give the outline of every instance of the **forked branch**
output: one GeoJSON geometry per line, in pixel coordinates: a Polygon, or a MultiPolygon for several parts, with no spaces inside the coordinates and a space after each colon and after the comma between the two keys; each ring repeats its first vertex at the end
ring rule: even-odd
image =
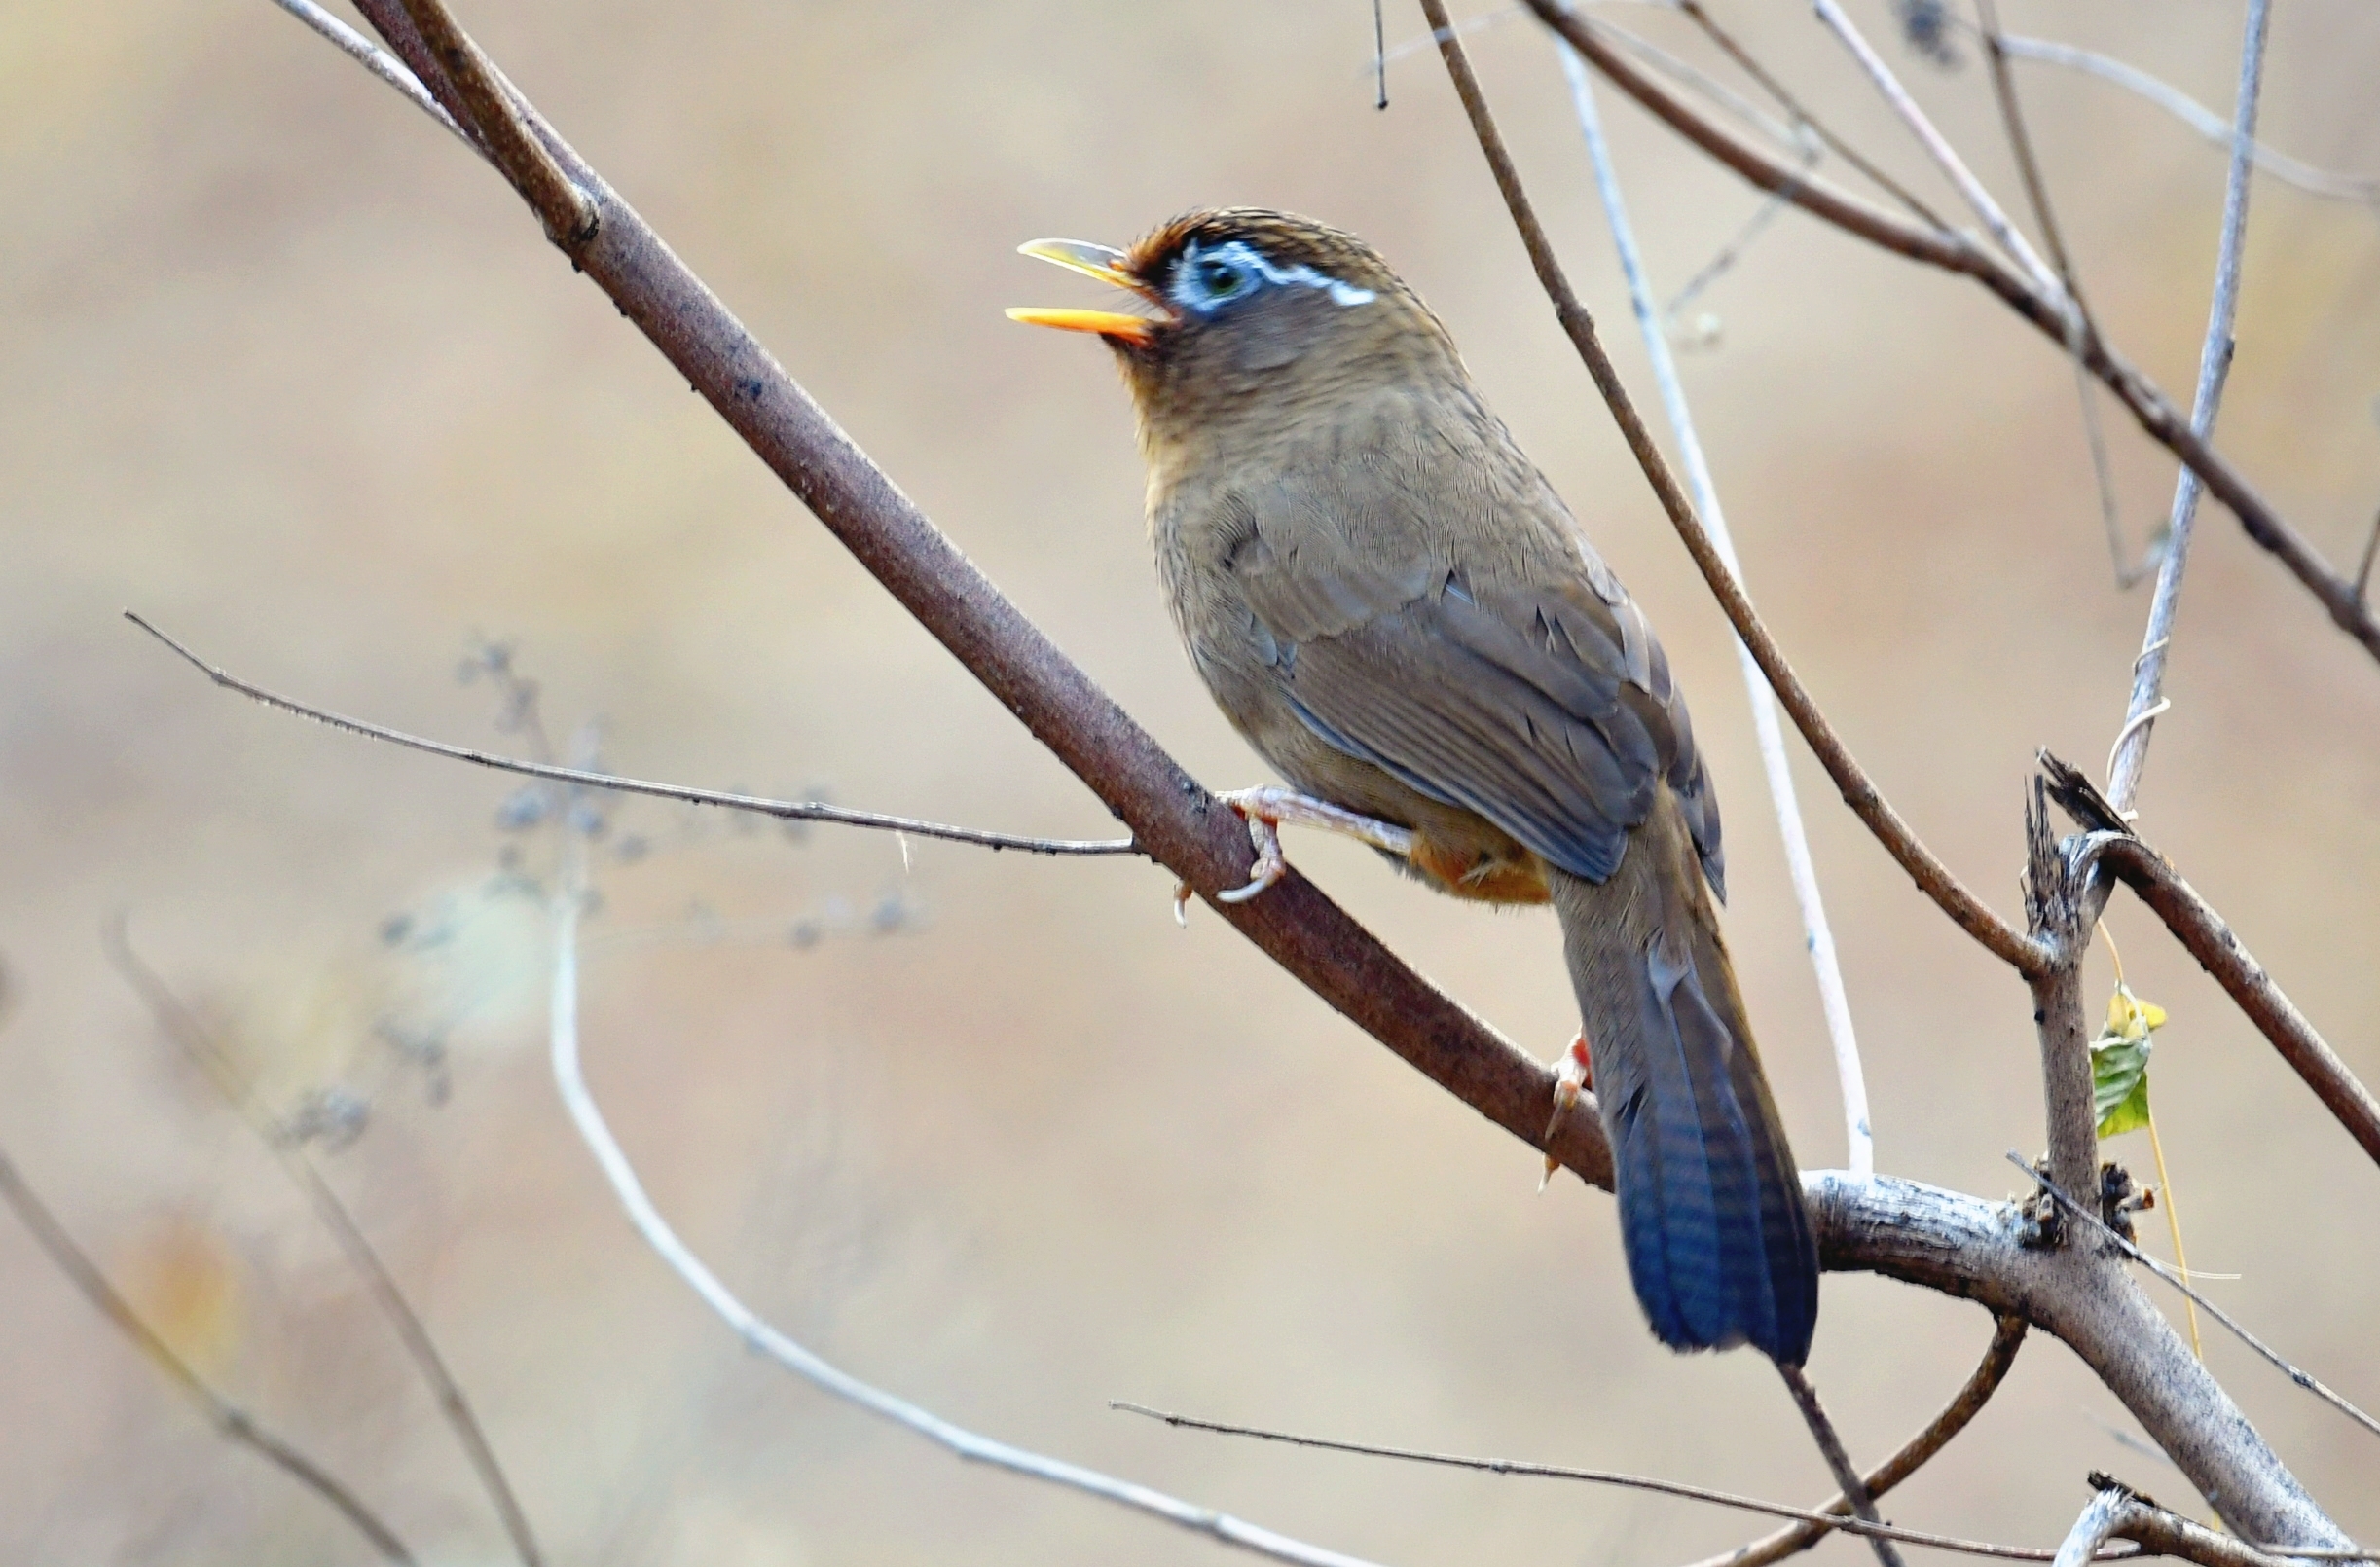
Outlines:
{"type": "MultiPolygon", "coordinates": [[[[1881,1498],[1922,1469],[1978,1415],[2005,1378],[2028,1332],[2028,1323],[2019,1315],[1999,1315],[1992,1338],[1975,1371],[1941,1411],[1897,1451],[1864,1476],[1870,1498],[1881,1498]]],[[[1764,1567],[1815,1546],[1835,1525],[1804,1519],[1733,1550],[1696,1563],[1691,1567],[1764,1567]]],[[[1850,1516],[1850,1505],[1841,1494],[1812,1511],[1835,1519],[1850,1516]]]]}
{"type": "Polygon", "coordinates": [[[2083,868],[2096,862],[2131,888],[2211,975],[2372,1158],[2380,1162],[2380,1104],[2235,935],[2228,925],[2159,852],[2142,840],[2080,772],[2045,751],[2040,754],[2051,798],[2087,832],[2083,868]]]}

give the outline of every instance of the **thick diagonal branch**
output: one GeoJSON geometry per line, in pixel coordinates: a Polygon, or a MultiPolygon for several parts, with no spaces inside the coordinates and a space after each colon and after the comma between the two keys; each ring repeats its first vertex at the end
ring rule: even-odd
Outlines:
{"type": "MultiPolygon", "coordinates": [[[[599,208],[597,235],[573,256],[584,272],[896,599],[1112,809],[1145,850],[1207,897],[1246,884],[1253,856],[1244,822],[1221,805],[1003,595],[868,457],[629,205],[560,136],[544,131],[549,154],[599,208]]],[[[1295,870],[1263,896],[1215,911],[1326,1001],[1444,1087],[1532,1146],[1541,1146],[1554,1110],[1554,1075],[1411,969],[1295,870]]],[[[1610,1155],[1596,1115],[1563,1115],[1551,1153],[1593,1184],[1610,1185],[1610,1155]]],[[[455,90],[433,60],[422,56],[397,0],[363,0],[362,13],[443,102],[455,90]]]]}

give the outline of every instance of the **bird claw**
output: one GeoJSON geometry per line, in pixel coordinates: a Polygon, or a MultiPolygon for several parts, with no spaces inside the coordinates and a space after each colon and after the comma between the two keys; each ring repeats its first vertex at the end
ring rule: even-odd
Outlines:
{"type": "Polygon", "coordinates": [[[1560,1161],[1550,1149],[1562,1122],[1576,1108],[1584,1092],[1593,1086],[1592,1061],[1586,1035],[1581,1031],[1556,1063],[1553,1111],[1550,1116],[1544,1139],[1549,1148],[1538,1190],[1542,1193],[1553,1175],[1560,1166],[1560,1161]]]}
{"type": "MultiPolygon", "coordinates": [[[[1280,786],[1260,786],[1222,793],[1216,799],[1242,817],[1257,855],[1246,884],[1213,895],[1218,903],[1245,903],[1286,877],[1290,868],[1282,849],[1278,829],[1284,822],[1329,829],[1397,856],[1410,856],[1414,832],[1392,822],[1381,821],[1280,786]]],[[[1186,881],[1177,885],[1175,902],[1177,922],[1187,924],[1186,909],[1194,893],[1186,881]]]]}
{"type": "Polygon", "coordinates": [[[1288,867],[1279,838],[1276,819],[1266,814],[1260,804],[1243,802],[1227,795],[1225,801],[1243,816],[1256,853],[1249,879],[1243,886],[1217,894],[1218,902],[1236,903],[1248,901],[1281,880],[1286,875],[1288,867]]]}

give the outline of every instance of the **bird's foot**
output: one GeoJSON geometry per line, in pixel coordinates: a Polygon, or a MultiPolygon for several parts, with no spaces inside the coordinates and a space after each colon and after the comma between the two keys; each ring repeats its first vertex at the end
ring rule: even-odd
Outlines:
{"type": "Polygon", "coordinates": [[[1582,1030],[1556,1064],[1554,1107],[1545,1135],[1548,1150],[1538,1190],[1542,1191],[1561,1162],[1551,1150],[1560,1124],[1577,1107],[1584,1092],[1593,1086],[1592,1063],[1587,1037],[1582,1030]]]}
{"type": "MultiPolygon", "coordinates": [[[[1415,836],[1411,830],[1365,816],[1281,786],[1267,785],[1225,792],[1216,797],[1245,820],[1257,856],[1246,884],[1215,895],[1219,903],[1246,902],[1282,879],[1288,869],[1277,830],[1283,824],[1321,827],[1403,857],[1411,856],[1415,836]]],[[[1187,882],[1177,885],[1175,899],[1177,923],[1185,923],[1187,906],[1193,893],[1187,882]]]]}

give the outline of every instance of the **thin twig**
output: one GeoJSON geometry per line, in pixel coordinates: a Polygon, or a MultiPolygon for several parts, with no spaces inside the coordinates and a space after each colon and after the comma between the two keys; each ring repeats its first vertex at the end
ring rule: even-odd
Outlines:
{"type": "Polygon", "coordinates": [[[1148,1487],[979,1436],[839,1369],[750,1310],[682,1241],[663,1219],[603,1116],[581,1070],[578,1028],[577,931],[585,890],[583,842],[574,833],[566,840],[567,868],[554,903],[556,950],[551,998],[551,1067],[560,1096],[576,1129],[637,1231],[673,1271],[751,1347],[832,1396],[921,1435],[964,1459],[1089,1494],[1262,1555],[1309,1567],[1372,1567],[1361,1559],[1307,1544],[1148,1487]]]}
{"type": "Polygon", "coordinates": [[[2153,847],[2140,839],[2080,772],[2045,750],[2037,757],[2048,776],[2051,795],[2089,833],[2076,850],[2077,868],[2086,871],[2102,865],[2131,888],[2219,985],[2373,1159],[2380,1162],[2380,1103],[2271,978],[2218,914],[2153,847]]]}
{"type": "Polygon", "coordinates": [[[311,0],[275,0],[275,4],[354,59],[440,124],[480,158],[494,163],[486,148],[441,105],[408,67],[311,0]]]}
{"type": "Polygon", "coordinates": [[[1142,854],[1134,839],[1070,840],[1008,834],[810,802],[789,802],[646,781],[513,758],[414,735],[308,705],[250,683],[209,663],[131,610],[124,617],[162,642],[219,685],[272,708],[355,735],[491,769],[568,784],[710,806],[791,820],[816,821],[889,831],[989,848],[1053,856],[1104,856],[1142,854]]]}
{"type": "Polygon", "coordinates": [[[2136,837],[2120,836],[2099,842],[2096,859],[2132,888],[2227,994],[2373,1159],[2380,1162],[2380,1102],[2280,988],[2220,917],[2155,849],[2136,837]]]}
{"type": "MultiPolygon", "coordinates": [[[[2186,1284],[2192,1279],[2179,1217],[2178,1197],[2169,1172],[2152,1108],[2145,1111],[2145,1129],[2148,1134],[2159,1185],[2159,1206],[2164,1210],[2179,1278],[2186,1284]]],[[[2187,1302],[2187,1325],[2193,1354],[2203,1361],[2204,1357],[2202,1334],[2195,1302],[2187,1302]]]]}
{"type": "Polygon", "coordinates": [[[1919,221],[1941,231],[1951,226],[1913,193],[1835,132],[1792,93],[1789,89],[1733,36],[1719,24],[1699,0],[1678,0],[1678,8],[1724,53],[1794,119],[1858,171],[1904,205],[1919,221]]]}
{"type": "MultiPolygon", "coordinates": [[[[1757,661],[1739,637],[1736,645],[1760,752],[1834,1054],[1846,1125],[1848,1169],[1862,1179],[1874,1173],[1874,1144],[1862,1064],[1840,966],[1794,785],[1776,705],[1757,661]]],[[[1584,62],[1566,41],[1556,39],[1556,51],[1561,61],[1635,315],[1697,509],[1728,569],[1741,579],[1741,569],[1639,251],[1584,62]]]]}
{"type": "Polygon", "coordinates": [[[1374,69],[1376,89],[1375,110],[1384,111],[1390,106],[1387,85],[1387,57],[1385,40],[1384,0],[1374,0],[1373,7],[1374,38],[1374,69]]]}
{"type": "Polygon", "coordinates": [[[494,1506],[524,1567],[538,1567],[543,1559],[531,1525],[471,1405],[423,1325],[374,1248],[312,1161],[279,1133],[210,1031],[130,945],[127,921],[120,913],[102,928],[102,948],[110,963],[148,1006],[154,1020],[275,1156],[335,1240],[423,1379],[494,1506]]]}
{"type": "MultiPolygon", "coordinates": [[[[2215,146],[2229,148],[2238,145],[2233,124],[2161,80],[2122,60],[2056,41],[2009,34],[2001,40],[2008,55],[2073,69],[2132,91],[2170,113],[2215,146]]],[[[2252,140],[2248,147],[2259,170],[2315,196],[2380,207],[2380,176],[2347,175],[2326,170],[2252,140]]]]}
{"type": "MultiPolygon", "coordinates": [[[[1856,1518],[1870,1524],[1882,1524],[1873,1500],[1820,1401],[1816,1389],[1800,1367],[1779,1362],[1776,1367],[1788,1388],[1839,1487],[1842,1495],[1856,1518]]],[[[1904,1559],[1894,1545],[1883,1536],[1869,1534],[1869,1543],[1882,1567],[1905,1567],[1904,1559]]]]}
{"type": "Polygon", "coordinates": [[[2380,1437],[2380,1422],[2275,1351],[2201,1293],[2183,1281],[2175,1269],[2150,1256],[2105,1223],[2099,1215],[2080,1206],[2063,1187],[2030,1164],[2014,1149],[2007,1149],[2004,1156],[2049,1193],[2069,1215],[2079,1218],[2131,1259],[2142,1264],[2190,1299],[2289,1378],[2292,1383],[2324,1400],[2373,1434],[2380,1437]]]}
{"type": "MultiPolygon", "coordinates": [[[[2230,161],[2213,297],[2200,360],[2190,428],[2201,440],[2211,437],[2235,347],[2233,332],[2252,165],[2250,154],[2257,112],[2269,9],[2268,0],[2248,0],[2239,70],[2233,151],[2230,161]]],[[[2107,795],[2120,813],[2132,811],[2156,712],[2165,710],[2162,686],[2201,489],[2199,474],[2185,465],[2179,472],[2141,654],[2135,662],[2125,722],[2111,755],[2107,795]]]]}
{"type": "Polygon", "coordinates": [[[12,1160],[0,1150],[0,1193],[56,1267],[81,1294],[196,1403],[225,1439],[252,1449],[329,1504],[361,1532],[384,1560],[411,1565],[416,1559],[400,1538],[349,1489],[311,1460],[267,1429],[206,1383],[129,1305],[25,1184],[12,1160]]]}
{"type": "MultiPolygon", "coordinates": [[[[2043,290],[1961,234],[1925,229],[1783,162],[1712,120],[1632,61],[1563,0],[1524,0],[1541,20],[1570,41],[1605,77],[1685,138],[1763,191],[1778,193],[1812,215],[1888,251],[1976,280],[2063,348],[2070,348],[2071,312],[2055,293],[2043,290]]],[[[2089,370],[2117,396],[2149,438],[2173,452],[2239,520],[2252,541],[2277,558],[2322,604],[2335,625],[2380,659],[2380,615],[2354,592],[2352,583],[2267,501],[2233,463],[2190,428],[2186,416],[2148,379],[2103,341],[2089,354],[2089,370]]]]}
{"type": "Polygon", "coordinates": [[[463,104],[462,119],[471,126],[494,163],[541,220],[550,242],[572,253],[593,238],[599,216],[592,198],[571,180],[529,128],[491,62],[439,0],[398,0],[463,104]]]}
{"type": "Polygon", "coordinates": [[[1818,18],[1852,55],[1857,63],[1984,225],[1987,232],[2013,258],[2042,293],[2057,299],[2064,292],[2058,279],[1911,95],[1836,0],[1812,0],[1818,18]]]}
{"type": "MultiPolygon", "coordinates": [[[[1779,120],[1710,73],[1638,34],[1602,20],[1586,22],[1629,54],[1776,143],[1794,148],[1803,155],[1823,152],[1831,141],[1823,127],[1802,111],[1799,105],[1772,91],[1788,119],[1779,120]]],[[[1851,162],[1865,169],[1855,156],[1851,162]]]]}
{"type": "MultiPolygon", "coordinates": [[[[1944,1408],[1902,1447],[1863,1477],[1871,1498],[1881,1498],[1922,1469],[1978,1415],[2004,1380],[2028,1332],[2028,1324],[2022,1316],[2006,1315],[1996,1318],[1994,1334],[1977,1368],[1944,1408]]],[[[1831,1524],[1802,1520],[1729,1552],[1695,1563],[1691,1567],[1764,1567],[1815,1546],[1830,1530],[1831,1524]]],[[[1850,1515],[1850,1505],[1840,1494],[1813,1511],[1837,1519],[1850,1515]]]]}
{"type": "Polygon", "coordinates": [[[2100,334],[2055,214],[2011,72],[1994,0],[1977,0],[1986,53],[2004,127],[2031,206],[2062,286],[2074,307],[2069,337],[2079,408],[2097,487],[2102,521],[2117,587],[2128,590],[2146,573],[2146,562],[2137,566],[2130,561],[2121,527],[2115,482],[2087,363],[2087,347],[2100,334]]]}
{"type": "Polygon", "coordinates": [[[2380,511],[2376,511],[2372,527],[2369,532],[2353,584],[2354,598],[2359,604],[2366,601],[2367,590],[2372,575],[2376,558],[2380,558],[2380,511]]]}
{"type": "Polygon", "coordinates": [[[1959,926],[2002,960],[2029,975],[2046,962],[2046,955],[1972,893],[1912,831],[1851,755],[1779,650],[1696,512],[1617,375],[1589,312],[1571,289],[1523,188],[1461,43],[1449,30],[1444,0],[1421,0],[1425,16],[1439,36],[1441,53],[1475,133],[1544,290],[1665,510],[1739,636],[1848,804],[1918,884],[1959,926]]]}
{"type": "MultiPolygon", "coordinates": [[[[1766,1515],[1795,1519],[1867,1537],[2000,1559],[2049,1562],[2054,1551],[1992,1544],[1820,1512],[1691,1484],[1617,1472],[1348,1441],[1270,1429],[1222,1423],[1121,1401],[1110,1401],[1110,1408],[1154,1419],[1172,1427],[1330,1451],[1528,1478],[1571,1480],[1651,1492],[1766,1515]]],[[[2128,1551],[2102,1559],[2130,1559],[2128,1551]]]]}
{"type": "MultiPolygon", "coordinates": [[[[1683,310],[1741,261],[1753,242],[1791,202],[1785,195],[1773,193],[1763,197],[1759,204],[1741,226],[1663,308],[1664,327],[1675,330],[1683,310]]],[[[1806,171],[1815,169],[1820,154],[1813,149],[1802,166],[1806,171]]]]}

